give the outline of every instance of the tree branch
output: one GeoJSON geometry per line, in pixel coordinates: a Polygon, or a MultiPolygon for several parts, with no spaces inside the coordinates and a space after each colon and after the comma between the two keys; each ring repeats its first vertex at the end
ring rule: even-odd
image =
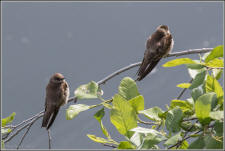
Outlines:
{"type": "Polygon", "coordinates": [[[200,53],[205,53],[209,52],[213,50],[213,48],[203,48],[199,49],[192,49],[180,51],[174,53],[168,54],[169,55],[164,58],[168,57],[170,57],[177,56],[175,57],[186,55],[200,53]]]}
{"type": "Polygon", "coordinates": [[[32,120],[34,121],[29,122],[20,128],[6,140],[4,142],[6,143],[12,139],[14,137],[21,131],[28,126],[29,126],[29,124],[33,123],[39,119],[39,118],[43,116],[43,114],[40,114],[40,115],[35,118],[37,119],[32,120]]]}
{"type": "MultiPolygon", "coordinates": [[[[201,49],[194,49],[186,50],[179,52],[172,53],[167,55],[165,58],[170,57],[176,56],[176,57],[184,55],[193,54],[200,53],[204,53],[209,52],[213,50],[213,48],[203,48],[201,49]]],[[[104,84],[109,80],[116,76],[116,75],[120,75],[119,74],[128,70],[137,66],[140,66],[141,64],[141,62],[136,62],[138,63],[134,63],[127,66],[116,71],[108,76],[97,82],[100,85],[104,84]]]]}
{"type": "Polygon", "coordinates": [[[103,146],[107,146],[113,148],[117,148],[117,146],[110,144],[102,143],[103,146]]]}
{"type": "Polygon", "coordinates": [[[49,149],[51,149],[51,141],[52,139],[50,133],[50,129],[46,130],[48,131],[48,135],[49,143],[49,149]]]}
{"type": "Polygon", "coordinates": [[[198,131],[190,135],[185,138],[182,139],[182,141],[179,141],[175,144],[169,147],[168,149],[170,149],[178,145],[184,141],[190,138],[192,135],[197,134],[203,131],[201,130],[198,131]]]}
{"type": "Polygon", "coordinates": [[[18,150],[23,141],[25,137],[29,131],[34,122],[39,118],[37,118],[33,120],[28,127],[21,140],[17,147],[18,150]]]}
{"type": "MultiPolygon", "coordinates": [[[[7,143],[9,141],[21,131],[27,127],[28,126],[29,126],[27,130],[21,140],[18,147],[20,146],[24,138],[27,134],[30,128],[39,118],[43,116],[44,110],[42,110],[42,111],[31,117],[23,121],[15,126],[13,126],[13,128],[11,132],[11,136],[8,135],[6,138],[9,138],[3,142],[7,143]],[[16,132],[12,134],[12,133],[16,128],[17,130],[16,132]],[[23,126],[20,128],[18,127],[23,126]]],[[[116,76],[128,70],[141,65],[141,62],[136,62],[138,63],[134,63],[120,69],[114,72],[96,83],[98,83],[98,85],[102,85],[104,84],[111,79],[116,76]]],[[[194,49],[186,50],[179,52],[172,53],[166,56],[165,58],[167,57],[171,57],[176,56],[176,57],[184,55],[194,54],[199,53],[204,53],[209,52],[213,50],[213,48],[204,48],[200,49],[194,49]]],[[[77,98],[76,97],[73,97],[69,98],[68,102],[74,101],[75,103],[77,100],[77,98]]]]}

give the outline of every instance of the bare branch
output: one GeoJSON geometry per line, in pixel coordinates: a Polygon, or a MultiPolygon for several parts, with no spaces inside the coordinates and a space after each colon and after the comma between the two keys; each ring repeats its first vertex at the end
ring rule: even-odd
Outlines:
{"type": "Polygon", "coordinates": [[[31,120],[37,117],[41,114],[45,112],[44,111],[43,109],[42,111],[36,114],[30,118],[29,118],[26,120],[25,120],[18,124],[13,127],[16,128],[31,120]]]}
{"type": "MultiPolygon", "coordinates": [[[[116,71],[108,76],[97,82],[100,85],[104,84],[109,80],[123,72],[124,72],[130,69],[141,65],[141,62],[136,62],[138,63],[134,63],[127,66],[116,71]]],[[[176,57],[184,55],[192,54],[201,53],[205,53],[213,50],[213,48],[203,48],[201,49],[194,49],[186,50],[179,52],[172,53],[166,56],[165,58],[167,57],[171,57],[176,56],[176,57]]]]}
{"type": "Polygon", "coordinates": [[[199,118],[191,118],[187,119],[183,119],[183,121],[187,121],[196,120],[199,118]]]}
{"type": "Polygon", "coordinates": [[[102,142],[103,146],[107,146],[113,148],[117,148],[117,146],[110,144],[103,143],[102,142]]]}
{"type": "Polygon", "coordinates": [[[184,55],[194,54],[199,53],[205,53],[209,52],[213,50],[213,48],[203,48],[199,49],[192,49],[180,51],[173,53],[172,53],[165,57],[171,57],[176,56],[176,57],[184,55]]]}
{"type": "Polygon", "coordinates": [[[6,140],[3,142],[6,143],[12,139],[14,137],[21,131],[28,126],[29,126],[29,124],[33,123],[39,119],[39,118],[43,116],[43,114],[41,114],[37,117],[35,117],[37,118],[32,121],[25,124],[27,125],[25,125],[20,128],[6,140]]]}
{"type": "Polygon", "coordinates": [[[49,149],[51,149],[51,140],[50,129],[46,130],[48,131],[49,145],[49,149]]]}
{"type": "Polygon", "coordinates": [[[31,127],[38,118],[37,118],[33,120],[29,125],[21,140],[17,147],[18,150],[20,146],[21,145],[25,137],[28,133],[31,127]]]}

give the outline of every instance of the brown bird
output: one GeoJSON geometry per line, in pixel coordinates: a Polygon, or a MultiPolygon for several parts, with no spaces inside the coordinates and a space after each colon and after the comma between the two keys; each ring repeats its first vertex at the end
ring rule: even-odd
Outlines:
{"type": "Polygon", "coordinates": [[[67,103],[69,96],[69,87],[63,75],[59,73],[55,73],[50,79],[48,84],[46,88],[45,108],[45,111],[42,123],[42,127],[48,127],[46,128],[47,130],[50,128],[54,121],[56,117],[61,106],[67,103]]]}
{"type": "Polygon", "coordinates": [[[174,42],[171,34],[169,30],[168,26],[164,25],[159,25],[156,30],[148,39],[146,43],[146,49],[144,55],[141,65],[137,73],[138,77],[136,80],[136,81],[140,81],[141,80],[148,74],[149,74],[161,59],[169,54],[173,47],[174,42]]]}

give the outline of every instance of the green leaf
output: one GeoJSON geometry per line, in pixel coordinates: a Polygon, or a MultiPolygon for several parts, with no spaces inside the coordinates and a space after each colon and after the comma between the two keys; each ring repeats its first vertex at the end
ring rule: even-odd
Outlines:
{"type": "Polygon", "coordinates": [[[222,59],[220,59],[216,58],[204,64],[205,66],[213,68],[224,67],[224,63],[222,59]]]}
{"type": "Polygon", "coordinates": [[[219,101],[219,102],[223,102],[223,95],[224,97],[223,89],[220,84],[216,79],[209,75],[207,77],[205,88],[206,86],[206,92],[215,92],[219,101]]]}
{"type": "Polygon", "coordinates": [[[99,88],[97,83],[93,81],[92,81],[87,84],[82,85],[77,88],[74,93],[75,93],[75,96],[79,99],[94,99],[99,97],[97,96],[103,95],[103,91],[99,88]]]}
{"type": "Polygon", "coordinates": [[[68,109],[66,111],[66,119],[69,120],[73,119],[74,118],[81,112],[89,109],[90,107],[90,106],[83,104],[77,104],[75,105],[70,105],[68,109]]]}
{"type": "Polygon", "coordinates": [[[210,118],[211,104],[213,100],[215,97],[215,93],[207,93],[199,97],[195,103],[195,109],[196,115],[202,125],[205,125],[209,123],[210,122],[210,118]]]}
{"type": "Polygon", "coordinates": [[[167,130],[169,130],[171,132],[175,133],[179,131],[180,131],[180,123],[182,119],[183,113],[181,109],[179,108],[175,108],[169,111],[168,112],[166,116],[166,124],[167,130]]]}
{"type": "MultiPolygon", "coordinates": [[[[201,73],[201,72],[206,71],[206,68],[200,68],[200,69],[192,69],[192,68],[188,68],[188,72],[190,76],[192,79],[195,79],[195,78],[197,74],[201,73]]],[[[187,66],[188,67],[188,66],[187,66]]]]}
{"type": "Polygon", "coordinates": [[[14,111],[11,115],[3,119],[2,120],[2,127],[3,127],[12,122],[13,121],[16,114],[14,111]]]}
{"type": "Polygon", "coordinates": [[[182,122],[180,126],[182,126],[180,127],[186,131],[192,132],[195,131],[200,128],[200,127],[198,123],[192,124],[192,122],[190,121],[186,121],[182,122]]]}
{"type": "Polygon", "coordinates": [[[210,112],[210,117],[215,120],[223,121],[224,119],[224,111],[212,111],[214,112],[210,112]]]}
{"type": "Polygon", "coordinates": [[[208,53],[204,53],[202,57],[202,60],[205,60],[211,52],[206,52],[208,53]]]}
{"type": "Polygon", "coordinates": [[[213,58],[223,57],[223,45],[221,45],[216,47],[215,47],[206,58],[205,61],[206,63],[209,62],[209,61],[215,59],[213,58]]]}
{"type": "Polygon", "coordinates": [[[9,128],[1,128],[1,134],[3,135],[11,132],[13,130],[9,128]]]}
{"type": "Polygon", "coordinates": [[[205,67],[204,65],[200,64],[186,64],[187,68],[192,69],[201,69],[205,67]]]}
{"type": "Polygon", "coordinates": [[[180,149],[187,149],[189,145],[187,141],[185,141],[187,140],[183,141],[179,148],[180,149]]]}
{"type": "Polygon", "coordinates": [[[158,147],[156,145],[160,143],[162,140],[157,138],[156,136],[152,138],[153,137],[148,137],[148,136],[144,138],[143,141],[143,142],[140,147],[137,148],[142,150],[147,149],[158,149],[158,147]]]}
{"type": "Polygon", "coordinates": [[[216,140],[216,136],[212,137],[211,135],[206,135],[205,137],[204,135],[204,140],[206,145],[205,148],[208,149],[223,149],[223,140],[220,140],[218,137],[216,140]]]}
{"type": "Polygon", "coordinates": [[[160,132],[156,131],[156,130],[142,127],[137,126],[139,127],[136,127],[130,130],[131,131],[137,132],[140,133],[146,134],[150,133],[156,135],[161,135],[160,132]]]}
{"type": "Polygon", "coordinates": [[[194,141],[189,145],[188,149],[203,149],[205,146],[204,138],[202,135],[194,141]]]}
{"type": "Polygon", "coordinates": [[[196,75],[190,87],[188,88],[191,89],[196,88],[197,87],[201,85],[201,83],[202,85],[205,79],[206,73],[205,69],[204,71],[201,72],[196,75]]]}
{"type": "Polygon", "coordinates": [[[194,101],[192,97],[189,98],[185,100],[187,101],[187,102],[193,106],[194,106],[194,101]]]}
{"type": "Polygon", "coordinates": [[[178,107],[176,106],[180,107],[180,108],[184,113],[187,112],[189,113],[192,112],[192,108],[193,108],[192,104],[189,103],[189,102],[181,100],[172,100],[171,103],[170,107],[173,108],[178,107]]]}
{"type": "Polygon", "coordinates": [[[122,135],[126,135],[129,139],[131,137],[131,133],[128,131],[131,129],[138,126],[137,125],[136,113],[135,111],[129,103],[129,102],[124,99],[124,98],[117,94],[113,97],[113,108],[110,113],[110,118],[111,122],[117,129],[122,135]]]}
{"type": "Polygon", "coordinates": [[[223,136],[223,131],[224,127],[223,129],[224,123],[225,122],[217,121],[215,123],[214,129],[216,133],[216,136],[223,136]]]}
{"type": "Polygon", "coordinates": [[[160,119],[159,114],[162,114],[164,112],[158,107],[154,107],[146,110],[139,111],[140,114],[143,114],[148,118],[154,121],[161,121],[161,117],[160,119]]]}
{"type": "Polygon", "coordinates": [[[138,90],[137,86],[134,80],[129,77],[125,77],[125,79],[124,77],[120,83],[118,90],[119,95],[120,95],[127,100],[129,100],[135,97],[140,95],[138,91],[138,90]]]}
{"type": "Polygon", "coordinates": [[[121,141],[118,147],[118,149],[136,149],[136,147],[134,145],[127,141],[121,141]]]}
{"type": "Polygon", "coordinates": [[[101,121],[105,114],[104,107],[98,111],[94,114],[94,118],[99,122],[101,122],[101,121]]]}
{"type": "Polygon", "coordinates": [[[94,117],[99,123],[101,127],[101,129],[104,135],[108,138],[110,138],[110,136],[107,130],[104,126],[102,122],[102,118],[103,118],[105,114],[104,107],[103,108],[96,112],[94,116],[94,117]]]}
{"type": "Polygon", "coordinates": [[[153,129],[150,129],[142,127],[137,127],[132,129],[129,131],[134,131],[140,133],[145,134],[145,137],[144,137],[142,145],[137,149],[150,149],[154,148],[154,144],[155,145],[166,139],[161,133],[153,129]]]}
{"type": "Polygon", "coordinates": [[[93,141],[99,143],[113,143],[105,139],[100,137],[96,137],[95,135],[87,134],[88,137],[93,141]]]}
{"type": "Polygon", "coordinates": [[[130,100],[129,101],[130,105],[133,107],[137,114],[138,112],[139,111],[144,110],[144,97],[142,95],[138,95],[140,96],[137,96],[133,98],[130,100]]]}
{"type": "Polygon", "coordinates": [[[2,139],[1,141],[1,148],[4,149],[5,149],[4,141],[2,139]]]}
{"type": "Polygon", "coordinates": [[[212,134],[212,136],[210,136],[208,140],[206,140],[207,145],[206,148],[210,149],[214,148],[215,149],[222,149],[223,147],[223,137],[224,133],[223,132],[224,126],[224,122],[216,121],[213,129],[214,129],[215,134],[212,134]]]}
{"type": "Polygon", "coordinates": [[[191,84],[192,83],[181,83],[177,85],[177,87],[184,88],[189,88],[191,84]]]}
{"type": "Polygon", "coordinates": [[[182,139],[181,134],[180,132],[175,135],[169,138],[164,144],[166,146],[174,145],[175,144],[180,140],[182,139]]]}
{"type": "Polygon", "coordinates": [[[223,70],[221,69],[212,69],[213,77],[214,77],[218,80],[219,80],[222,74],[223,70]]]}
{"type": "Polygon", "coordinates": [[[202,86],[198,86],[200,87],[197,87],[191,90],[191,95],[194,101],[196,101],[197,100],[199,96],[203,95],[204,91],[203,93],[203,89],[202,86]]]}
{"type": "Polygon", "coordinates": [[[186,64],[196,64],[196,62],[189,58],[181,58],[177,59],[171,60],[167,62],[164,64],[163,63],[163,67],[172,67],[181,65],[186,64]]]}
{"type": "Polygon", "coordinates": [[[135,132],[130,139],[130,140],[134,145],[139,146],[140,146],[142,141],[143,141],[144,134],[136,132],[135,132]]]}

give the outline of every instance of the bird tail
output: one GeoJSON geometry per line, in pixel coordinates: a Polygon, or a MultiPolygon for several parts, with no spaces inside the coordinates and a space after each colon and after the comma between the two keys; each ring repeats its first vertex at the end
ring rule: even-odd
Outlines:
{"type": "Polygon", "coordinates": [[[142,71],[144,70],[142,68],[139,72],[138,70],[138,75],[139,77],[134,81],[140,81],[148,74],[149,74],[158,63],[160,60],[161,59],[154,61],[153,61],[150,63],[146,69],[147,70],[142,71]]]}
{"type": "Polygon", "coordinates": [[[50,128],[54,121],[58,113],[58,110],[60,109],[55,109],[53,113],[52,114],[51,110],[47,110],[45,111],[42,123],[42,127],[48,127],[46,129],[48,130],[50,128]],[[50,123],[49,121],[50,119],[50,123]]]}
{"type": "Polygon", "coordinates": [[[55,109],[55,111],[54,111],[49,123],[47,127],[47,130],[50,128],[54,121],[58,113],[59,109],[57,109],[59,108],[55,109]]]}

